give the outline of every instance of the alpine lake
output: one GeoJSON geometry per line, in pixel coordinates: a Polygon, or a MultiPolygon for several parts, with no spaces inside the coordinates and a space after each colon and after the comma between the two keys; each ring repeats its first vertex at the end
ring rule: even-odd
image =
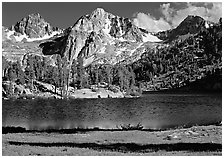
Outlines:
{"type": "Polygon", "coordinates": [[[35,99],[25,100],[21,99],[9,100],[2,100],[2,127],[22,127],[28,130],[60,129],[66,129],[81,128],[85,129],[89,128],[110,129],[116,129],[124,125],[133,125],[141,124],[144,129],[162,129],[198,125],[207,125],[216,123],[222,121],[222,98],[221,94],[209,93],[157,93],[153,94],[144,94],[138,98],[108,98],[86,99],[35,99]]]}

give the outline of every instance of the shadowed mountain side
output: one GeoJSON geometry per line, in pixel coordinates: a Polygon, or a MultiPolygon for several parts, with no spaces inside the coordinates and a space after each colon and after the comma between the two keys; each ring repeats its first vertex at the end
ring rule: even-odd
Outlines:
{"type": "Polygon", "coordinates": [[[66,44],[67,36],[63,37],[59,37],[51,41],[45,42],[46,43],[42,43],[39,45],[42,49],[43,47],[42,53],[45,55],[62,54],[61,55],[63,54],[61,53],[63,50],[63,45],[66,44]]]}
{"type": "MultiPolygon", "coordinates": [[[[188,15],[176,28],[171,30],[163,31],[156,33],[156,36],[160,39],[164,40],[164,42],[170,42],[183,35],[189,34],[193,34],[197,33],[201,30],[206,28],[206,26],[205,24],[209,22],[207,22],[202,18],[198,16],[188,15]]],[[[211,23],[210,21],[209,23],[211,23]]]]}
{"type": "Polygon", "coordinates": [[[171,151],[189,151],[193,152],[210,151],[220,151],[222,150],[222,146],[221,144],[209,143],[185,143],[165,144],[149,144],[143,145],[132,143],[121,143],[107,144],[87,143],[39,143],[27,142],[23,142],[9,141],[8,143],[11,145],[27,145],[31,146],[50,147],[71,147],[84,148],[88,148],[96,150],[107,150],[111,151],[128,152],[155,152],[160,150],[171,151]]]}

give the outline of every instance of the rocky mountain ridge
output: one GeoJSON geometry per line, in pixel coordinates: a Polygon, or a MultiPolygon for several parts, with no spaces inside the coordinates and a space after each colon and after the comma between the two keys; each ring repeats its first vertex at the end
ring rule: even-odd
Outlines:
{"type": "Polygon", "coordinates": [[[35,14],[31,14],[24,18],[23,18],[14,25],[13,25],[9,28],[3,28],[3,32],[4,31],[6,35],[6,39],[13,40],[17,42],[25,41],[31,42],[37,40],[41,40],[49,38],[61,33],[62,31],[62,30],[56,27],[52,27],[49,23],[45,21],[43,17],[38,13],[33,13],[35,14]]]}

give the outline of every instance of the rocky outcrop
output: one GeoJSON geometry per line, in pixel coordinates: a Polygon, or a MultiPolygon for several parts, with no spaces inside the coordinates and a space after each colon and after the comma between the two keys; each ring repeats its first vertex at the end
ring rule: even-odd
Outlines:
{"type": "Polygon", "coordinates": [[[111,28],[109,33],[112,37],[117,38],[122,38],[126,40],[130,40],[140,42],[142,42],[142,32],[134,25],[132,23],[130,19],[116,16],[117,17],[112,18],[111,21],[111,28]]]}

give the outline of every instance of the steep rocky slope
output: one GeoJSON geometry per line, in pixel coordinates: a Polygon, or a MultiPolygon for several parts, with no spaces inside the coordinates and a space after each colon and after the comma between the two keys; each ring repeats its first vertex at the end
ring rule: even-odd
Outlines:
{"type": "Polygon", "coordinates": [[[115,64],[124,60],[128,61],[129,57],[132,60],[137,60],[147,47],[147,46],[151,47],[154,45],[150,42],[160,42],[161,40],[154,36],[149,33],[146,33],[142,31],[132,23],[130,19],[117,16],[108,13],[102,9],[98,8],[89,15],[83,16],[71,27],[66,30],[63,36],[47,42],[40,44],[40,47],[43,48],[43,54],[61,54],[62,57],[66,56],[69,61],[76,59],[80,56],[84,58],[84,67],[94,62],[98,63],[111,64],[115,64]]]}

